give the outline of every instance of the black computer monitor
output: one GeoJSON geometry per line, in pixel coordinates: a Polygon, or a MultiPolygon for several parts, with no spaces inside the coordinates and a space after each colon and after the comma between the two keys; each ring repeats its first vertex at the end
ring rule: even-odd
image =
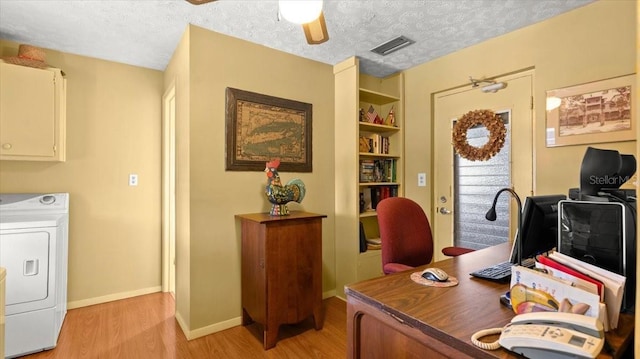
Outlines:
{"type": "Polygon", "coordinates": [[[558,238],[558,201],[567,199],[565,195],[543,195],[539,196],[531,196],[526,198],[522,214],[522,227],[517,233],[511,255],[511,263],[518,263],[518,241],[522,241],[523,260],[549,251],[557,246],[558,238]]]}

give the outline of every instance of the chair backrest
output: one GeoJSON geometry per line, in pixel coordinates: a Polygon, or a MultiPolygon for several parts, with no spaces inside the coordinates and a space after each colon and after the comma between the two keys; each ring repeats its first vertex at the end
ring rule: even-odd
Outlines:
{"type": "Polygon", "coordinates": [[[430,263],[433,257],[434,245],[429,221],[424,211],[416,202],[404,197],[390,197],[379,202],[376,208],[381,239],[382,261],[383,268],[388,263],[398,263],[414,267],[430,263]]]}

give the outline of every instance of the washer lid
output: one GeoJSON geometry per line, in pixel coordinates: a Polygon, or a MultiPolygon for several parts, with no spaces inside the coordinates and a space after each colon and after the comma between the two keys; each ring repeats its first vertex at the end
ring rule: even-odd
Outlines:
{"type": "Polygon", "coordinates": [[[69,193],[28,194],[14,194],[0,193],[0,215],[15,214],[38,213],[69,213],[69,193]]]}
{"type": "Polygon", "coordinates": [[[37,216],[31,215],[3,215],[0,216],[0,230],[17,229],[33,228],[56,227],[63,223],[68,216],[64,214],[38,215],[37,216]]]}

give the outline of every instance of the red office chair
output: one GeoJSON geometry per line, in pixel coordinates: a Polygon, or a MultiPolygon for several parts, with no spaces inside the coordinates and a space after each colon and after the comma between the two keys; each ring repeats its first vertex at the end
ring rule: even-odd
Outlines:
{"type": "MultiPolygon", "coordinates": [[[[391,197],[380,201],[376,208],[381,239],[383,273],[388,274],[408,270],[431,262],[434,248],[432,234],[429,221],[423,210],[416,202],[404,197],[391,197]]],[[[472,251],[471,249],[456,247],[446,247],[443,251],[447,250],[448,255],[458,255],[472,251]]]]}

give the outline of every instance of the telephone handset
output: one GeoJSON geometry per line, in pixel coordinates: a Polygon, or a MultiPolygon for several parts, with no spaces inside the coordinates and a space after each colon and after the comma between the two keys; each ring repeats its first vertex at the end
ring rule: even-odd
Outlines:
{"type": "Polygon", "coordinates": [[[503,330],[499,340],[500,345],[507,349],[531,358],[562,358],[573,357],[595,358],[600,352],[604,345],[604,334],[603,325],[598,319],[579,314],[555,312],[539,312],[517,315],[503,330]]]}
{"type": "Polygon", "coordinates": [[[532,359],[541,358],[595,358],[600,352],[604,345],[604,328],[602,322],[595,318],[579,314],[556,312],[537,312],[517,315],[503,328],[490,329],[476,333],[472,338],[473,343],[485,349],[495,350],[501,346],[507,349],[532,359]],[[496,334],[501,331],[500,339],[494,343],[484,343],[477,340],[481,335],[496,334]]]}

